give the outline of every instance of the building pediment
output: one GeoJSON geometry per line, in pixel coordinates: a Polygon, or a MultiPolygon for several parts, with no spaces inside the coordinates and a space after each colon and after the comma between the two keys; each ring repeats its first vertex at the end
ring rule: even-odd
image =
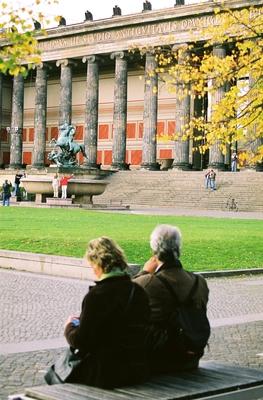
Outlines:
{"type": "MultiPolygon", "coordinates": [[[[205,3],[181,6],[143,13],[117,17],[94,21],[89,21],[77,24],[55,28],[48,30],[47,35],[39,38],[39,47],[42,53],[42,57],[43,61],[48,61],[66,58],[70,57],[75,58],[91,54],[103,54],[115,51],[129,49],[135,45],[141,46],[150,45],[155,46],[169,43],[173,44],[205,39],[203,29],[209,26],[217,25],[219,22],[218,16],[214,12],[215,4],[211,1],[205,3]]],[[[230,7],[236,9],[248,6],[259,6],[263,5],[263,0],[258,1],[254,0],[246,1],[229,0],[225,4],[230,7]]]]}

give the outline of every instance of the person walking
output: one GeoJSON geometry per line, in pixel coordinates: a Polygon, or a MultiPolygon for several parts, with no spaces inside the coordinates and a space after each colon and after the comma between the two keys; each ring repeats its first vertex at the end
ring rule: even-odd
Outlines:
{"type": "Polygon", "coordinates": [[[68,181],[73,177],[74,177],[73,173],[71,176],[67,176],[63,175],[60,181],[60,184],[62,192],[61,199],[66,199],[67,197],[67,193],[68,181]]]}
{"type": "Polygon", "coordinates": [[[56,173],[53,178],[52,181],[53,192],[53,196],[54,198],[58,198],[58,194],[59,186],[60,183],[58,174],[56,173]]]}
{"type": "Polygon", "coordinates": [[[10,200],[12,188],[12,185],[10,181],[6,180],[2,186],[3,200],[3,206],[9,206],[10,204],[10,200]]]}
{"type": "Polygon", "coordinates": [[[236,152],[235,151],[232,155],[231,160],[231,172],[237,172],[237,167],[238,157],[236,152]]]}

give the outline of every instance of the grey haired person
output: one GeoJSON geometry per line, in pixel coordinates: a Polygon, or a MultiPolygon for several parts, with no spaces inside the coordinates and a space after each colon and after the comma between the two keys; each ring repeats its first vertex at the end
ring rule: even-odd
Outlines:
{"type": "Polygon", "coordinates": [[[153,349],[151,356],[151,365],[154,373],[191,369],[198,367],[199,359],[204,355],[204,349],[194,350],[181,340],[180,333],[175,330],[170,329],[171,320],[179,304],[186,302],[191,294],[196,307],[203,309],[206,316],[209,290],[205,279],[200,275],[185,270],[182,265],[179,259],[181,254],[182,244],[182,235],[180,231],[177,227],[170,225],[158,225],[153,231],[150,238],[150,245],[153,255],[145,264],[142,271],[134,277],[134,281],[143,287],[149,298],[151,313],[151,320],[155,339],[157,343],[162,337],[163,332],[168,332],[168,338],[166,343],[159,349],[153,349]]]}

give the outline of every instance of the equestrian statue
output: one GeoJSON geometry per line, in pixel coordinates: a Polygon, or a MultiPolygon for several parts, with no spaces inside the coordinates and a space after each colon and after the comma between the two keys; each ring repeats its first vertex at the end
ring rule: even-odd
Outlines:
{"type": "Polygon", "coordinates": [[[53,138],[50,142],[53,146],[52,151],[48,155],[48,159],[56,163],[57,166],[68,167],[75,166],[77,163],[76,157],[77,153],[81,152],[85,158],[87,157],[85,152],[84,145],[81,145],[74,141],[74,138],[76,130],[75,126],[71,125],[67,123],[63,123],[65,124],[59,126],[59,134],[57,140],[53,138]]]}

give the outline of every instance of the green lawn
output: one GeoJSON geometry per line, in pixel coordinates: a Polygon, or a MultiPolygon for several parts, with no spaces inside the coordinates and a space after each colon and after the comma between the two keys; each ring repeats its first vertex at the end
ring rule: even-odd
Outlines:
{"type": "Polygon", "coordinates": [[[181,229],[183,236],[183,242],[182,261],[186,269],[198,271],[222,269],[235,269],[242,268],[263,267],[263,220],[251,220],[187,217],[165,216],[150,216],[91,212],[82,210],[26,208],[14,207],[0,207],[0,219],[1,223],[0,236],[0,248],[5,249],[77,257],[82,257],[85,251],[86,245],[89,240],[102,235],[106,235],[116,240],[124,250],[130,263],[137,263],[142,264],[150,256],[149,237],[152,230],[157,224],[166,223],[176,225],[181,229]]]}

